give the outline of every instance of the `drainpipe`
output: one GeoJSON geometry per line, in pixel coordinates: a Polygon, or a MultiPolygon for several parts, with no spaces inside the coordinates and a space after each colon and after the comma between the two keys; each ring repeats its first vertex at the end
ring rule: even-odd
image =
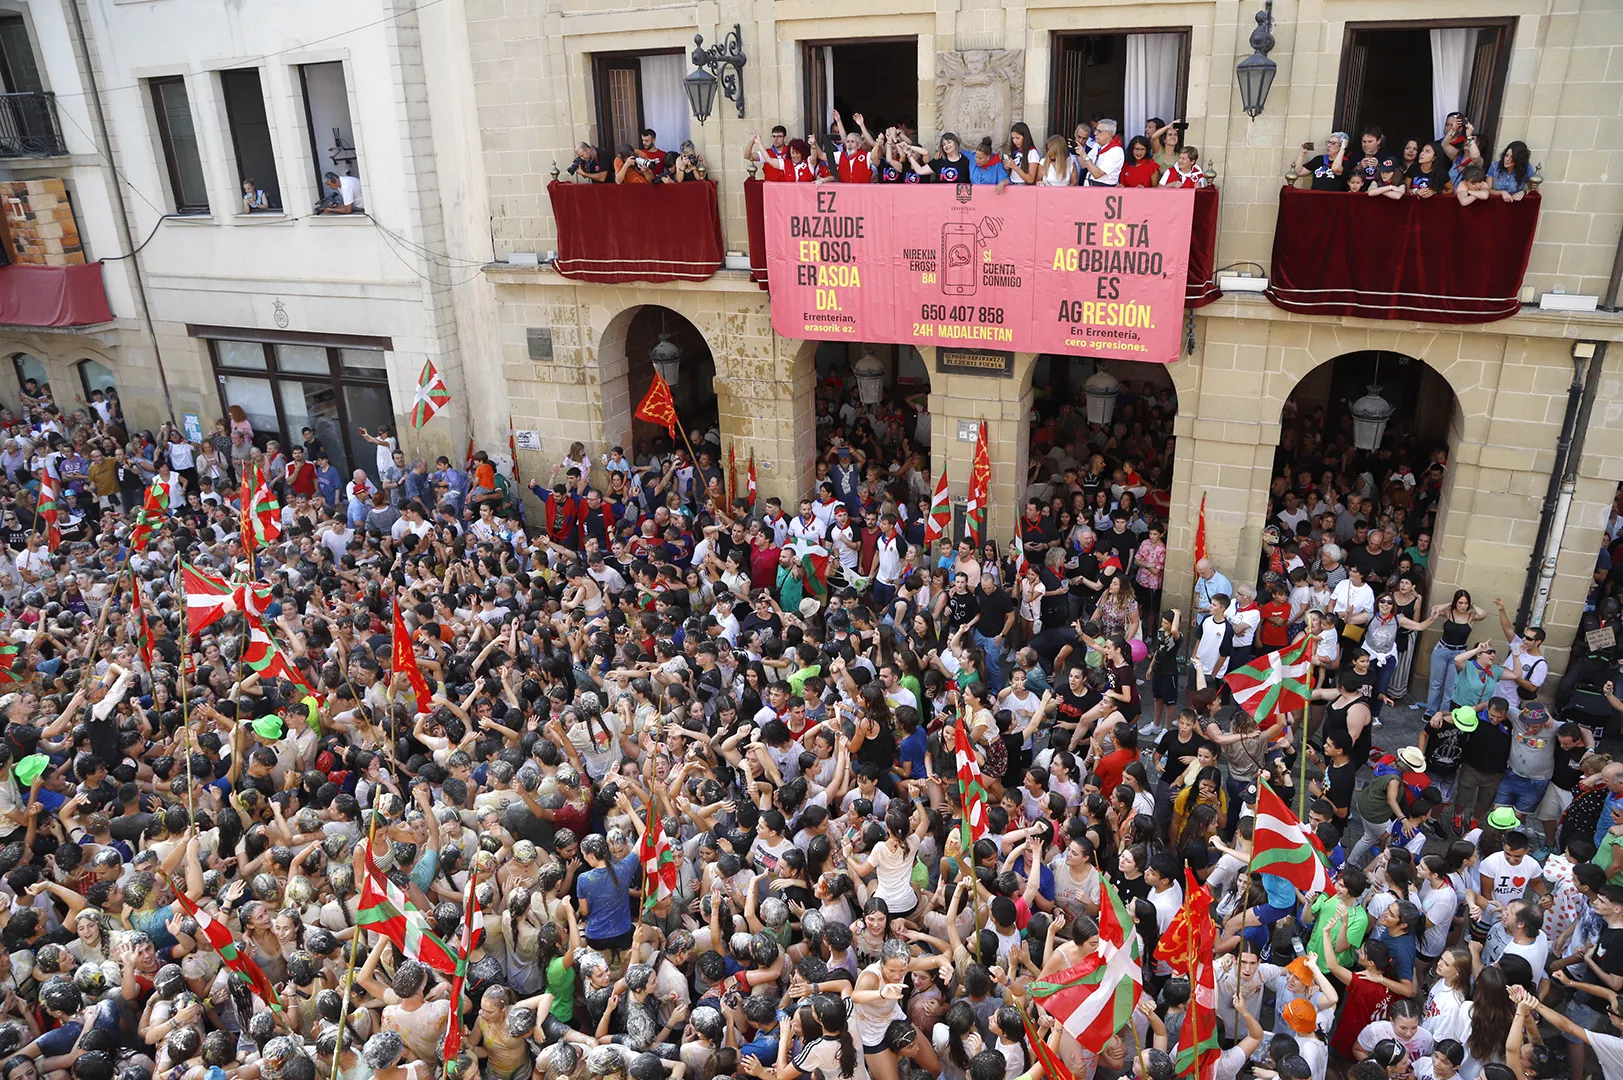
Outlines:
{"type": "Polygon", "coordinates": [[[1584,437],[1588,427],[1605,360],[1606,342],[1574,342],[1574,384],[1570,389],[1567,419],[1557,450],[1557,465],[1552,469],[1550,494],[1545,499],[1546,511],[1541,517],[1539,538],[1534,547],[1534,557],[1539,559],[1537,575],[1525,590],[1518,616],[1520,625],[1540,626],[1549,600],[1580,467],[1584,437]],[[1573,394],[1575,389],[1577,393],[1576,409],[1573,394]]]}
{"type": "Polygon", "coordinates": [[[104,111],[101,104],[99,87],[78,0],[66,0],[66,5],[72,13],[75,35],[85,61],[85,71],[89,92],[87,98],[101,145],[96,149],[113,171],[113,188],[124,246],[130,251],[129,257],[134,275],[135,290],[146,330],[152,346],[170,423],[175,423],[176,417],[164,363],[151,312],[138,250],[135,244],[129,210],[122,187],[123,178],[111,155],[111,140],[104,111]]]}

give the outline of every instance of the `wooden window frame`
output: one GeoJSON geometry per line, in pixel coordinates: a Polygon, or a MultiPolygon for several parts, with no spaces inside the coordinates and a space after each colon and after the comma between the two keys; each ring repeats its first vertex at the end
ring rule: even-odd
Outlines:
{"type": "MultiPolygon", "coordinates": [[[[593,100],[596,116],[597,137],[595,144],[609,155],[611,169],[613,157],[618,154],[619,148],[614,142],[610,119],[613,115],[607,73],[611,69],[630,70],[635,73],[637,88],[637,116],[634,129],[638,133],[647,126],[643,110],[643,87],[639,60],[644,56],[687,55],[681,48],[666,48],[601,52],[591,54],[593,82],[593,100]]],[[[637,140],[633,140],[633,146],[641,145],[637,140]]]]}
{"type": "Polygon", "coordinates": [[[258,89],[261,112],[264,116],[267,142],[274,174],[269,179],[270,185],[260,184],[261,189],[266,191],[271,210],[281,211],[284,207],[276,158],[274,141],[271,137],[271,124],[269,110],[264,107],[264,81],[259,68],[224,69],[218,73],[227,129],[230,136],[237,170],[239,203],[241,194],[240,187],[242,179],[253,175],[244,161],[238,127],[240,119],[236,112],[242,103],[232,89],[232,83],[238,78],[251,74],[258,89]]]}
{"type": "MultiPolygon", "coordinates": [[[[813,53],[823,48],[850,45],[885,44],[912,44],[916,58],[918,43],[918,35],[897,35],[857,36],[801,40],[797,42],[801,64],[799,74],[802,117],[801,132],[820,132],[822,126],[814,119],[818,106],[813,100],[810,76],[813,68],[813,53]]],[[[790,139],[799,138],[791,128],[790,139]]],[[[847,130],[852,131],[857,130],[853,122],[847,130]]],[[[827,77],[832,79],[832,72],[826,72],[827,77]]]]}
{"type": "MultiPolygon", "coordinates": [[[[207,200],[207,175],[203,174],[205,188],[201,205],[185,202],[179,168],[168,117],[168,109],[163,99],[162,88],[170,86],[179,86],[186,99],[187,111],[191,111],[190,95],[183,75],[150,78],[148,82],[150,97],[170,183],[175,212],[182,215],[209,214],[211,209],[207,200]]],[[[200,144],[197,151],[199,172],[203,172],[200,144]]],[[[193,120],[194,138],[198,137],[195,114],[193,120]]]]}
{"type": "Polygon", "coordinates": [[[1338,69],[1338,77],[1332,126],[1334,130],[1345,131],[1356,141],[1360,133],[1352,130],[1347,116],[1349,71],[1354,54],[1355,37],[1359,32],[1390,30],[1473,29],[1483,30],[1497,29],[1501,35],[1487,93],[1482,117],[1473,118],[1476,129],[1485,139],[1488,146],[1497,149],[1496,136],[1518,20],[1516,16],[1413,20],[1379,20],[1350,22],[1345,25],[1338,69]]]}
{"type": "MultiPolygon", "coordinates": [[[[1192,57],[1193,26],[1189,25],[1156,27],[1082,28],[1050,31],[1050,56],[1046,121],[1048,134],[1059,134],[1070,140],[1076,121],[1064,121],[1055,114],[1059,103],[1061,71],[1060,65],[1064,39],[1118,36],[1125,37],[1136,34],[1179,34],[1181,41],[1178,84],[1175,93],[1175,116],[1165,118],[1169,122],[1175,119],[1186,119],[1192,57]]],[[[1120,133],[1124,143],[1142,132],[1127,132],[1124,128],[1120,133]]],[[[1182,146],[1184,129],[1178,131],[1178,146],[1182,146]]],[[[1040,153],[1042,136],[1033,135],[1040,153]]],[[[1116,117],[1119,123],[1125,123],[1124,117],[1116,117]]]]}

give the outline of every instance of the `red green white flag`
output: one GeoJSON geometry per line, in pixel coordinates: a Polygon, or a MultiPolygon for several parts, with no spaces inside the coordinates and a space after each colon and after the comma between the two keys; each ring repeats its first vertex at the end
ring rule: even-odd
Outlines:
{"type": "Polygon", "coordinates": [[[1226,675],[1224,680],[1232,692],[1236,702],[1262,726],[1267,727],[1277,715],[1298,712],[1306,707],[1311,691],[1307,681],[1311,672],[1310,639],[1305,633],[1287,648],[1266,655],[1226,675]]]}
{"type": "Polygon", "coordinates": [[[411,415],[411,424],[414,429],[420,429],[439,411],[450,403],[450,395],[442,376],[431,360],[426,361],[420,374],[411,415]]]}
{"type": "Polygon", "coordinates": [[[226,965],[249,985],[272,1009],[281,1010],[282,1006],[272,984],[264,972],[252,958],[238,948],[231,932],[224,924],[216,920],[206,911],[198,907],[172,880],[171,886],[176,902],[184,912],[195,920],[206,941],[220,956],[226,965]]]}
{"type": "Polygon", "coordinates": [[[963,846],[967,852],[988,830],[985,805],[986,793],[981,772],[961,714],[955,724],[954,742],[956,767],[959,783],[963,816],[963,846]]]}
{"type": "Polygon", "coordinates": [[[826,602],[829,594],[828,577],[830,562],[830,552],[822,544],[805,541],[797,541],[791,546],[800,560],[805,578],[805,594],[821,602],[826,602]]]}
{"type": "Polygon", "coordinates": [[[19,647],[14,644],[6,643],[0,645],[0,686],[21,681],[15,670],[16,659],[19,653],[19,647]]]}
{"type": "Polygon", "coordinates": [[[37,514],[43,523],[48,551],[55,553],[61,543],[61,535],[59,524],[59,481],[46,470],[41,470],[39,475],[40,489],[36,506],[37,514]]]}
{"type": "Polygon", "coordinates": [[[1033,999],[1077,1039],[1082,1048],[1097,1055],[1107,1041],[1131,1021],[1133,1011],[1142,993],[1141,943],[1123,901],[1108,879],[1101,878],[1101,901],[1098,951],[1076,966],[1051,978],[1030,983],[1028,990],[1033,999]]]}
{"type": "Polygon", "coordinates": [[[129,542],[132,550],[137,551],[144,550],[153,532],[158,528],[170,505],[170,487],[156,478],[144,493],[142,505],[137,513],[135,527],[131,534],[129,542]]]}
{"type": "Polygon", "coordinates": [[[138,652],[148,672],[152,671],[154,664],[154,644],[144,605],[139,576],[131,574],[132,606],[135,622],[138,652]]]}
{"type": "Polygon", "coordinates": [[[243,611],[247,620],[249,633],[244,662],[249,669],[260,674],[262,680],[279,677],[287,679],[307,695],[314,695],[314,691],[298,670],[286,657],[271,638],[259,612],[250,609],[243,611]]]}
{"type": "Polygon", "coordinates": [[[655,813],[654,803],[650,801],[646,822],[639,849],[639,855],[645,878],[643,907],[645,911],[653,908],[662,900],[674,894],[678,881],[678,871],[672,847],[661,820],[655,813]]]}
{"type": "Polygon", "coordinates": [[[458,965],[452,980],[449,998],[451,1006],[448,1017],[447,1031],[441,1046],[441,1061],[448,1063],[454,1061],[462,1050],[462,995],[466,970],[477,930],[483,928],[483,918],[477,898],[474,878],[470,875],[464,897],[463,919],[458,954],[458,965]]]}
{"type": "Polygon", "coordinates": [[[1292,883],[1304,893],[1322,893],[1329,888],[1329,879],[1317,839],[1309,836],[1283,799],[1264,781],[1259,779],[1254,821],[1252,871],[1276,875],[1292,883]]]}
{"type": "Polygon", "coordinates": [[[934,491],[925,525],[924,542],[927,550],[946,534],[951,515],[950,494],[947,474],[945,466],[934,491]]]}
{"type": "Polygon", "coordinates": [[[356,920],[357,926],[378,933],[395,944],[404,955],[438,971],[454,975],[463,966],[448,945],[433,933],[423,912],[408,900],[403,889],[389,880],[377,866],[368,847],[365,853],[365,872],[356,920]]]}
{"type": "Polygon", "coordinates": [[[270,487],[270,477],[255,465],[255,471],[258,482],[251,494],[250,524],[254,534],[255,543],[261,545],[275,542],[282,534],[281,505],[270,487]]]}

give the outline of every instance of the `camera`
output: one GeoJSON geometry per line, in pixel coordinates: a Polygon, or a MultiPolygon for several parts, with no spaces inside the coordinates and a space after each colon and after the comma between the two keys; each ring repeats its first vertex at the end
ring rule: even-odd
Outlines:
{"type": "Polygon", "coordinates": [[[569,175],[574,175],[585,163],[581,157],[576,156],[573,160],[567,171],[569,175]]]}

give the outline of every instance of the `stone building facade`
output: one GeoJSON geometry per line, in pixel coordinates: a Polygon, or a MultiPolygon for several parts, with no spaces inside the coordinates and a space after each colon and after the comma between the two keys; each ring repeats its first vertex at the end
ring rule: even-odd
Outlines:
{"type": "MultiPolygon", "coordinates": [[[[567,167],[580,140],[604,145],[604,58],[688,49],[696,32],[711,44],[737,22],[747,54],[745,118],[726,99],[692,136],[712,166],[730,265],[746,266],[745,151],[752,135],[780,122],[800,132],[822,43],[902,42],[916,68],[919,139],[927,145],[966,116],[1027,120],[1040,141],[1054,127],[1061,58],[1075,35],[1177,31],[1186,43],[1179,75],[1183,117],[1222,189],[1216,265],[1269,267],[1282,175],[1304,140],[1322,141],[1346,111],[1349,51],[1383,41],[1369,33],[1468,27],[1497,42],[1496,145],[1526,140],[1542,175],[1542,206],[1523,298],[1554,292],[1603,296],[1614,273],[1622,215],[1623,9],[1602,0],[1572,0],[1531,9],[1508,0],[1446,4],[1414,23],[1412,8],[1385,0],[1281,0],[1273,6],[1277,79],[1259,117],[1244,115],[1233,69],[1247,54],[1259,4],[1224,2],[1082,5],[1044,0],[727,0],[678,5],[590,0],[466,0],[468,37],[498,263],[488,273],[498,317],[502,365],[518,428],[539,428],[544,443],[529,472],[577,439],[594,447],[626,435],[631,407],[623,323],[642,305],[659,305],[689,320],[710,345],[723,440],[763,462],[762,489],[792,500],[807,489],[814,438],[812,347],[772,332],[768,300],[743,269],[724,269],[703,282],[600,285],[563,278],[545,263],[558,241],[547,198],[552,169],[567,167]],[[551,331],[551,358],[534,361],[526,347],[536,329],[551,331]]],[[[1618,342],[1623,323],[1616,311],[1557,312],[1526,305],[1515,316],[1474,326],[1306,315],[1284,311],[1257,294],[1234,293],[1194,312],[1191,349],[1169,369],[1178,397],[1176,441],[1167,594],[1188,596],[1196,508],[1206,496],[1211,553],[1225,569],[1255,566],[1284,404],[1332,359],[1369,349],[1425,363],[1448,389],[1422,405],[1447,423],[1451,468],[1438,531],[1433,596],[1447,596],[1456,586],[1513,603],[1524,587],[1574,372],[1575,343],[1618,342]]],[[[1037,356],[1019,353],[1013,380],[939,373],[932,349],[924,348],[935,460],[962,492],[974,445],[957,438],[959,420],[987,419],[993,442],[992,535],[1009,536],[1023,486],[1037,356]]],[[[1544,617],[1558,646],[1570,640],[1623,467],[1623,346],[1599,347],[1604,364],[1560,546],[1560,571],[1544,617]]]]}

